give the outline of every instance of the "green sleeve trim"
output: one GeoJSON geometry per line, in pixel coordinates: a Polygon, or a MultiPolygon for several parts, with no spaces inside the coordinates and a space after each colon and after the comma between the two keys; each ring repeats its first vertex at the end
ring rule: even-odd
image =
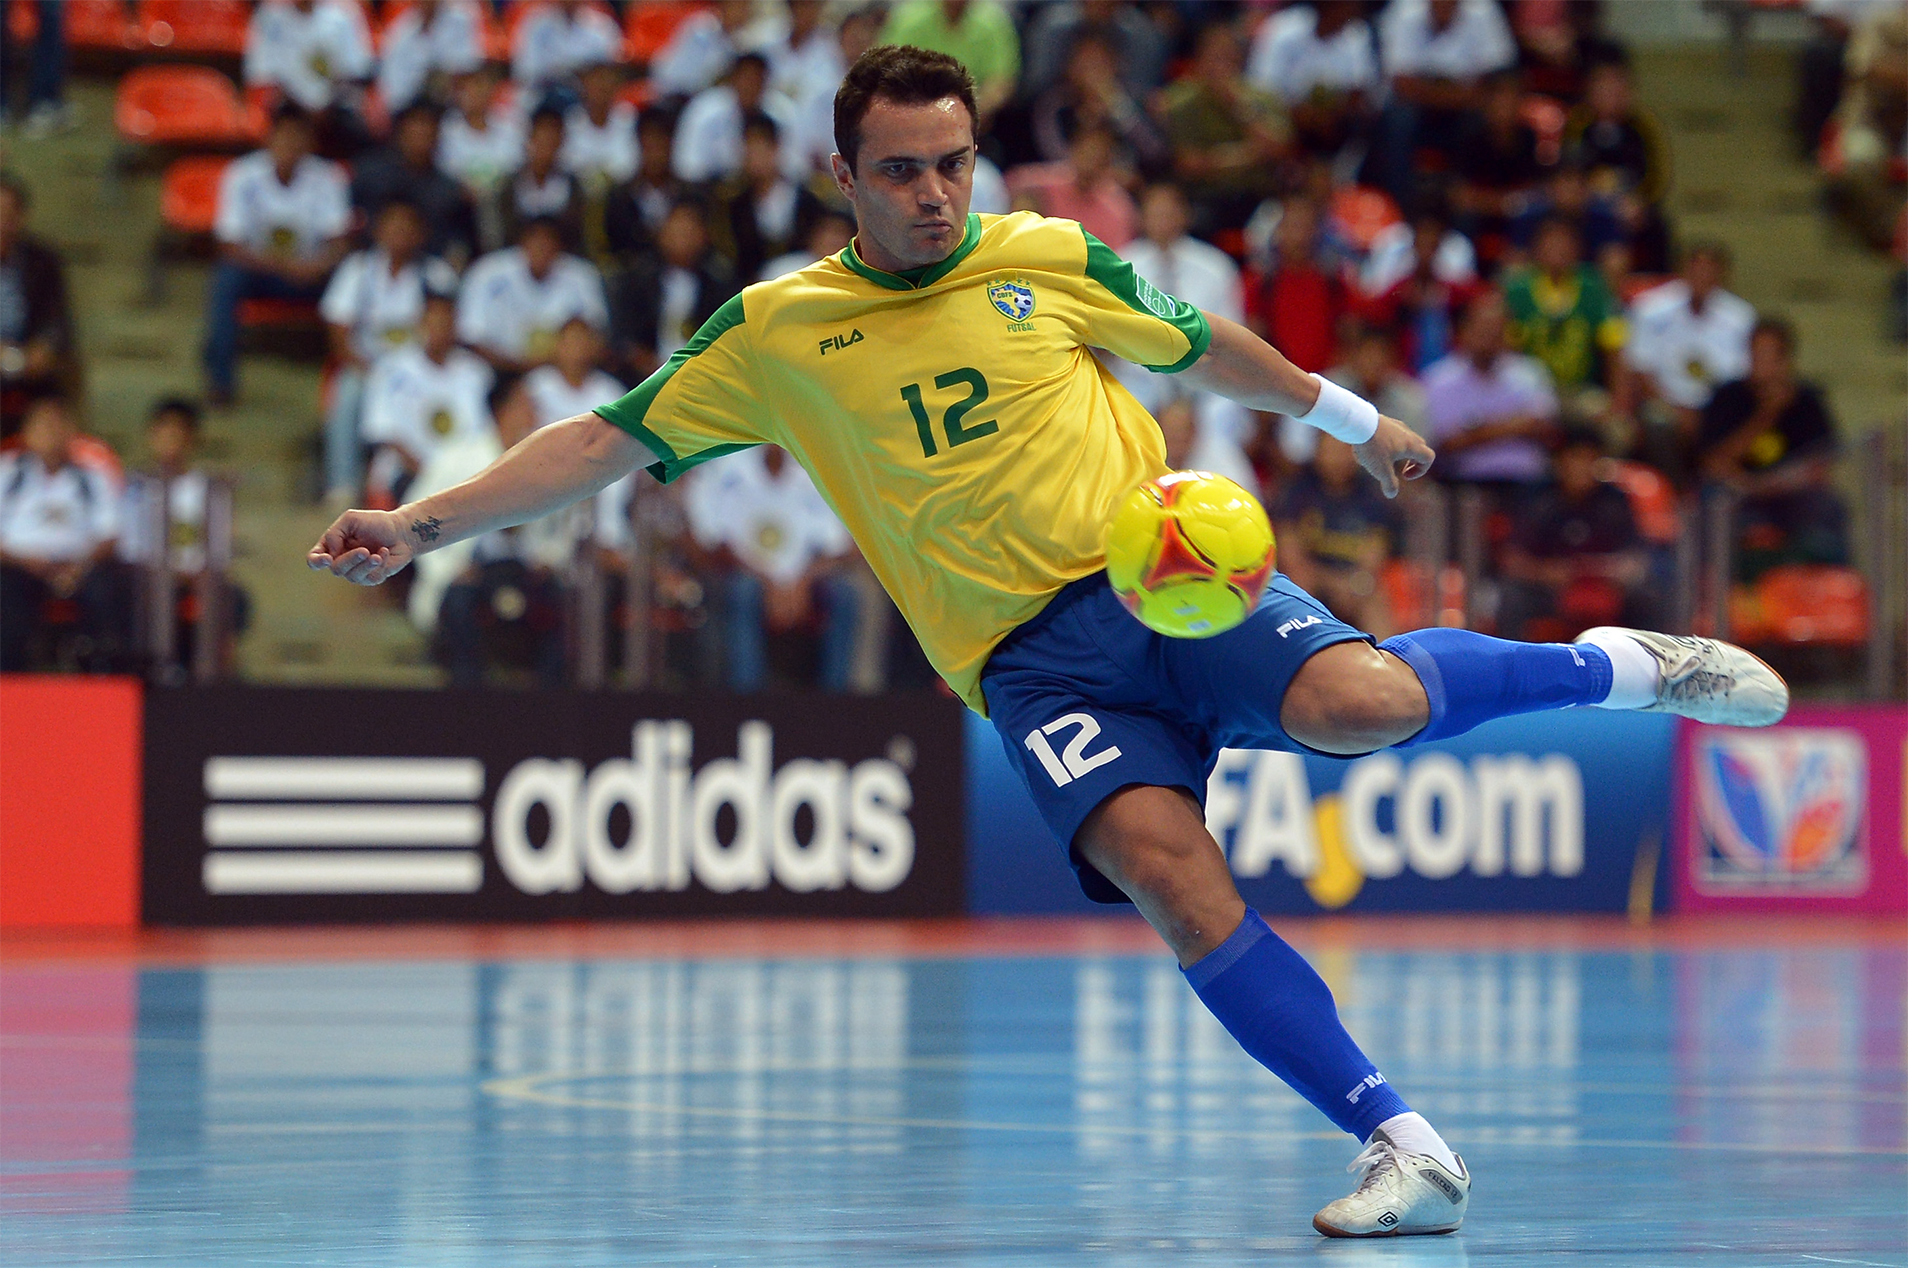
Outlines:
{"type": "Polygon", "coordinates": [[[1145,366],[1150,370],[1163,373],[1176,373],[1189,368],[1206,353],[1212,338],[1210,323],[1197,308],[1159,290],[1137,274],[1130,264],[1082,227],[1086,248],[1085,275],[1105,288],[1134,310],[1157,318],[1178,329],[1189,343],[1187,354],[1171,364],[1145,366]]]}
{"type": "Polygon", "coordinates": [[[745,317],[742,294],[737,294],[718,308],[689,341],[637,387],[615,402],[598,407],[594,412],[646,445],[660,460],[647,468],[657,480],[667,483],[698,464],[727,453],[750,447],[746,444],[720,445],[683,457],[646,425],[646,416],[653,402],[681,366],[713,345],[725,332],[744,325],[745,317]]]}

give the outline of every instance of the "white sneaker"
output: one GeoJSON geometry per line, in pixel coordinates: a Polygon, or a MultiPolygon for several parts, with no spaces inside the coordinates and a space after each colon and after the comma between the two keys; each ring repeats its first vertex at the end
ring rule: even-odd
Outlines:
{"type": "Polygon", "coordinates": [[[1313,1227],[1326,1237],[1349,1238],[1444,1234],[1459,1229],[1467,1209],[1471,1178],[1460,1156],[1455,1173],[1427,1155],[1401,1152],[1380,1132],[1346,1170],[1363,1174],[1355,1193],[1330,1203],[1313,1217],[1313,1227]]]}
{"type": "Polygon", "coordinates": [[[1592,634],[1615,634],[1629,637],[1652,655],[1660,668],[1656,701],[1640,710],[1673,713],[1704,723],[1739,726],[1768,726],[1782,719],[1791,701],[1786,682],[1763,661],[1741,648],[1719,640],[1616,627],[1600,627],[1578,636],[1576,642],[1583,642],[1592,634]]]}

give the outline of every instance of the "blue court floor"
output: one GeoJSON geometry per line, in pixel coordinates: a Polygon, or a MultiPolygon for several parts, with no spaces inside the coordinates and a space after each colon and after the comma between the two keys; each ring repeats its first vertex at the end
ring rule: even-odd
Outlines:
{"type": "Polygon", "coordinates": [[[301,941],[298,954],[42,954],[0,963],[0,1264],[31,1265],[1207,1265],[1908,1265],[1907,942],[1876,925],[1798,936],[1780,926],[1722,936],[1525,935],[1444,922],[1424,937],[1397,923],[1293,936],[1335,988],[1348,1024],[1399,1088],[1465,1153],[1477,1179],[1469,1222],[1452,1238],[1327,1243],[1308,1227],[1313,1209],[1346,1191],[1356,1145],[1244,1056],[1199,1006],[1169,960],[1129,934],[1087,953],[980,933],[960,953],[806,946],[791,955],[407,950],[383,959],[349,931],[301,941]]]}

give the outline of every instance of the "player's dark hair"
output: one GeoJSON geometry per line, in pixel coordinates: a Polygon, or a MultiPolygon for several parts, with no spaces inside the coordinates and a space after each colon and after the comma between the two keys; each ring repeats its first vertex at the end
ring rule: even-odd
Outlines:
{"type": "Polygon", "coordinates": [[[862,121],[877,97],[902,105],[929,104],[952,96],[967,108],[971,125],[977,126],[978,116],[973,79],[963,64],[951,56],[910,45],[879,45],[864,52],[847,72],[834,101],[834,136],[837,149],[853,173],[857,167],[862,121]]]}
{"type": "Polygon", "coordinates": [[[202,422],[202,409],[197,402],[189,398],[174,395],[162,397],[153,402],[148,413],[148,424],[152,425],[169,416],[175,417],[185,425],[190,432],[197,434],[202,422]]]}
{"type": "Polygon", "coordinates": [[[1786,355],[1794,355],[1797,345],[1797,333],[1792,323],[1784,317],[1772,315],[1766,315],[1759,318],[1752,329],[1751,340],[1765,336],[1775,338],[1781,345],[1786,355]]]}
{"type": "Polygon", "coordinates": [[[553,121],[560,127],[566,126],[565,111],[552,104],[545,104],[539,106],[531,115],[528,126],[530,130],[534,130],[538,125],[548,122],[553,121]]]}

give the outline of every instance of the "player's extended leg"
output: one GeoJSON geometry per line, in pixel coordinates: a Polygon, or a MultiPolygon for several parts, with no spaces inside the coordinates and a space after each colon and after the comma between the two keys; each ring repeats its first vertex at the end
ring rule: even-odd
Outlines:
{"type": "Polygon", "coordinates": [[[1221,849],[1206,828],[1198,803],[1182,789],[1133,784],[1101,801],[1081,826],[1074,844],[1085,860],[1126,893],[1174,951],[1191,986],[1242,1047],[1344,1129],[1370,1145],[1357,1162],[1366,1172],[1357,1192],[1328,1206],[1313,1219],[1318,1231],[1337,1237],[1450,1232],[1458,1227],[1467,1208],[1470,1178],[1462,1162],[1420,1115],[1414,1113],[1342,1027],[1330,989],[1305,960],[1242,902],[1221,849]]]}

